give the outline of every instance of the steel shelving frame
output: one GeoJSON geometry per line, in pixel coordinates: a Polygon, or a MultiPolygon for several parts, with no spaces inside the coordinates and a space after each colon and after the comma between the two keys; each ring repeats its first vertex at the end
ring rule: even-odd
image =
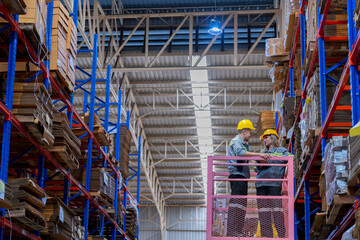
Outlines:
{"type": "MultiPolygon", "coordinates": [[[[310,216],[319,210],[319,207],[310,213],[310,203],[315,203],[311,199],[315,194],[310,195],[309,188],[309,175],[321,147],[323,154],[325,150],[327,137],[335,136],[327,133],[329,126],[354,126],[360,119],[359,109],[360,107],[359,88],[358,65],[357,56],[359,52],[360,36],[360,32],[356,33],[355,24],[353,18],[353,14],[355,7],[355,0],[347,0],[347,21],[326,21],[327,16],[331,5],[331,0],[326,0],[322,15],[318,9],[319,25],[312,57],[311,58],[307,76],[302,75],[302,103],[300,104],[296,115],[295,122],[299,121],[304,101],[306,97],[308,84],[313,74],[313,70],[317,57],[319,62],[321,111],[321,120],[322,122],[321,135],[316,141],[314,150],[312,154],[301,178],[301,183],[297,186],[294,205],[299,197],[303,186],[304,190],[305,217],[299,221],[295,220],[295,224],[300,222],[301,220],[305,220],[305,235],[306,239],[310,239],[309,235],[310,231],[310,216]],[[331,41],[342,40],[347,39],[349,43],[349,54],[347,58],[341,60],[332,67],[326,70],[325,47],[325,40],[331,41]],[[345,65],[340,79],[337,83],[337,89],[327,110],[326,97],[326,74],[343,65],[345,65]],[[324,28],[326,24],[347,24],[348,28],[349,37],[338,37],[336,36],[324,37],[324,28]],[[330,124],[336,110],[351,110],[352,114],[352,123],[330,124]],[[338,106],[340,98],[344,90],[351,92],[351,106],[338,106]],[[345,85],[350,77],[350,86],[345,85]]],[[[293,65],[298,38],[300,33],[301,56],[302,64],[304,60],[306,51],[304,6],[308,3],[304,0],[300,0],[300,16],[297,23],[296,32],[293,46],[290,57],[289,71],[286,82],[283,100],[287,95],[288,89],[290,84],[290,96],[294,97],[294,82],[293,65]]],[[[335,230],[330,234],[328,239],[334,239],[340,235],[348,226],[354,217],[355,211],[355,204],[349,211],[335,230]]],[[[289,143],[289,150],[292,150],[294,135],[293,133],[289,143]]]]}
{"type": "MultiPolygon", "coordinates": [[[[116,239],[117,232],[121,233],[126,240],[126,223],[123,230],[116,222],[117,198],[120,193],[118,184],[121,177],[118,168],[115,167],[107,156],[107,147],[101,148],[99,143],[92,132],[93,128],[94,114],[101,109],[105,107],[105,112],[104,127],[108,132],[116,130],[117,139],[115,159],[119,160],[119,147],[121,119],[121,89],[119,93],[119,101],[111,104],[118,104],[118,116],[116,124],[110,123],[115,126],[109,131],[110,81],[110,77],[111,69],[108,65],[106,79],[96,79],[97,45],[97,35],[94,36],[94,48],[90,50],[93,54],[92,74],[87,74],[91,78],[76,85],[76,89],[86,90],[81,86],[91,81],[90,101],[89,108],[89,126],[87,126],[72,104],[73,96],[68,100],[57,83],[47,70],[49,66],[49,62],[41,62],[28,40],[17,24],[17,16],[12,17],[7,9],[0,2],[0,11],[9,23],[12,29],[9,51],[8,69],[7,88],[7,92],[5,104],[0,103],[0,111],[5,115],[2,152],[0,180],[7,181],[7,173],[9,165],[9,150],[10,142],[11,124],[15,126],[40,152],[38,174],[38,182],[41,187],[44,187],[46,182],[54,176],[45,180],[47,173],[44,164],[45,159],[49,160],[65,177],[64,192],[64,202],[68,205],[70,198],[69,199],[70,184],[76,186],[80,193],[85,195],[84,223],[86,238],[88,233],[88,223],[90,202],[98,209],[102,215],[100,233],[103,236],[103,226],[111,222],[113,226],[112,238],[116,239]],[[36,139],[29,135],[27,129],[11,112],[15,72],[17,41],[18,37],[22,41],[27,48],[32,59],[37,62],[44,75],[44,85],[48,88],[48,80],[57,92],[61,100],[66,106],[61,111],[67,109],[71,128],[72,124],[72,118],[75,118],[79,126],[84,128],[89,138],[86,168],[87,172],[86,177],[86,186],[84,186],[71,176],[68,170],[61,166],[44,146],[39,143],[36,139]],[[115,214],[115,219],[112,219],[102,206],[100,206],[94,198],[89,195],[90,185],[91,164],[93,163],[92,154],[93,148],[99,151],[100,155],[104,160],[104,168],[110,167],[113,172],[116,181],[114,202],[115,214]],[[95,96],[96,81],[106,81],[106,99],[103,101],[95,96]],[[95,104],[95,99],[100,100],[101,104],[95,104]],[[101,105],[95,111],[95,105],[101,105]],[[105,216],[108,220],[105,224],[104,220],[105,216]]],[[[49,49],[51,48],[51,39],[52,17],[53,1],[48,4],[47,31],[46,44],[49,49]]],[[[17,231],[16,225],[8,224],[7,219],[1,218],[2,227],[9,226],[17,232],[30,239],[39,239],[39,231],[33,235],[25,231],[17,231]]],[[[124,192],[124,202],[126,208],[126,202],[128,198],[134,201],[133,197],[127,188],[126,183],[122,183],[122,188],[124,192]]],[[[74,13],[78,11],[78,1],[74,1],[74,13]]],[[[136,173],[139,183],[140,177],[139,164],[136,173]]],[[[3,228],[0,228],[0,239],[3,239],[3,228]]],[[[76,24],[77,22],[77,13],[72,15],[76,24]]],[[[128,114],[127,125],[129,128],[129,122],[130,114],[128,114]]],[[[87,105],[85,104],[84,110],[87,110],[87,105]]],[[[139,147],[139,159],[140,157],[140,145],[139,147]]],[[[139,197],[139,187],[137,191],[139,197]]],[[[138,208],[138,201],[136,201],[137,206],[138,208]]]]}

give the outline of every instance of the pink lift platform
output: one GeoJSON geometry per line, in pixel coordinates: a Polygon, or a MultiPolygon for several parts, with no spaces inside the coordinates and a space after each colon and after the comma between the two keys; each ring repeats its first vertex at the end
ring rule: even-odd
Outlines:
{"type": "Polygon", "coordinates": [[[210,156],[208,158],[207,205],[207,240],[245,240],[260,239],[264,240],[277,239],[286,239],[290,240],[294,239],[294,200],[293,165],[293,157],[274,157],[270,159],[275,161],[271,164],[267,163],[258,163],[262,159],[258,157],[221,157],[210,156]],[[257,181],[266,182],[282,182],[282,191],[281,196],[256,196],[255,185],[257,181]],[[270,166],[282,167],[286,170],[284,179],[256,179],[255,167],[270,166]],[[223,191],[218,191],[218,186],[226,184],[230,186],[229,181],[243,181],[248,182],[248,195],[230,195],[231,189],[229,186],[225,196],[223,191]],[[229,174],[227,169],[229,165],[238,166],[249,166],[251,174],[250,179],[239,178],[233,179],[228,178],[229,174]],[[241,163],[229,163],[228,160],[242,160],[241,163]]]}

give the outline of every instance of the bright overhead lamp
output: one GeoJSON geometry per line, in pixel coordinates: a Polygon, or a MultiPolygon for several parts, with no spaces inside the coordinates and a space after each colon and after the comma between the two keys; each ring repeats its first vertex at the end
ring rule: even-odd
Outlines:
{"type": "Polygon", "coordinates": [[[208,31],[209,34],[214,35],[218,35],[222,33],[221,25],[220,21],[219,21],[215,18],[213,18],[210,23],[210,29],[208,31]]]}

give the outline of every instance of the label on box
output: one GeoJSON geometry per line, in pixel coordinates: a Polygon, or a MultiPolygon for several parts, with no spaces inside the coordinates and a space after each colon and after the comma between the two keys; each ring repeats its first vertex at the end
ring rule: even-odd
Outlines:
{"type": "Polygon", "coordinates": [[[5,196],[5,184],[1,179],[0,181],[0,199],[4,200],[5,196]]]}
{"type": "Polygon", "coordinates": [[[63,209],[60,205],[59,208],[59,220],[62,222],[64,222],[64,214],[63,209]]]}
{"type": "Polygon", "coordinates": [[[108,184],[108,177],[106,173],[107,172],[103,172],[104,182],[107,187],[108,184]]]}
{"type": "Polygon", "coordinates": [[[60,67],[61,67],[62,63],[61,65],[61,62],[59,58],[57,61],[57,66],[60,67]]]}
{"type": "Polygon", "coordinates": [[[45,197],[41,199],[44,204],[46,205],[47,200],[47,196],[45,194],[45,197]]]}

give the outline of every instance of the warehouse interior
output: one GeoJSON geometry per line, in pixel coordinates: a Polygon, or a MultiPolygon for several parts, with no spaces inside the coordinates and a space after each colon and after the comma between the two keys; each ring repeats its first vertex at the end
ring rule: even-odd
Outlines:
{"type": "Polygon", "coordinates": [[[360,1],[356,0],[181,0],[0,0],[0,113],[1,164],[0,179],[0,239],[112,239],[143,240],[204,239],[208,240],[263,239],[360,239],[360,219],[358,215],[359,178],[360,106],[358,56],[360,44],[359,25],[360,1]],[[281,208],[285,224],[283,237],[275,216],[270,221],[272,236],[265,237],[260,213],[262,209],[257,193],[256,180],[263,159],[258,155],[248,161],[252,180],[248,181],[246,215],[242,221],[246,226],[236,235],[229,234],[233,181],[229,181],[229,158],[229,153],[234,137],[241,135],[240,122],[244,119],[250,120],[254,127],[246,152],[263,153],[265,130],[275,130],[277,141],[290,154],[283,158],[286,169],[281,194],[273,199],[282,199],[281,208]]]}

